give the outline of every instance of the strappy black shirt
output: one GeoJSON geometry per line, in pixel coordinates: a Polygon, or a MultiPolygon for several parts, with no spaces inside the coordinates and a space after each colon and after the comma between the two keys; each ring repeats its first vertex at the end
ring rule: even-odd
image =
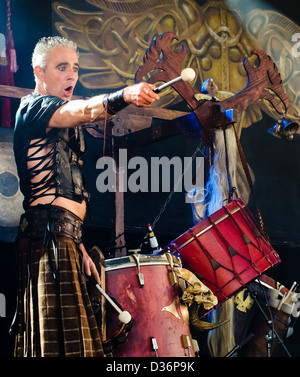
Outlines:
{"type": "Polygon", "coordinates": [[[14,151],[17,168],[20,181],[20,189],[24,196],[24,201],[23,206],[25,210],[36,200],[41,197],[50,196],[54,196],[53,201],[57,196],[62,196],[75,201],[80,202],[89,196],[84,190],[81,170],[82,160],[80,158],[84,151],[82,137],[82,133],[80,129],[54,128],[49,129],[48,126],[50,120],[55,111],[67,102],[55,96],[35,94],[31,94],[22,98],[16,117],[16,123],[14,133],[14,151]],[[55,194],[53,194],[53,188],[55,188],[55,194]]]}

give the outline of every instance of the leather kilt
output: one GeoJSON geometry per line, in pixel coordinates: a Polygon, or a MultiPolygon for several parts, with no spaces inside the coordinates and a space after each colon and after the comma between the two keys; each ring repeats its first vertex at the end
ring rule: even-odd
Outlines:
{"type": "Polygon", "coordinates": [[[104,355],[101,336],[93,311],[81,267],[81,263],[78,245],[81,239],[81,231],[82,221],[71,213],[57,207],[37,206],[25,212],[21,219],[19,232],[16,242],[18,257],[18,300],[17,311],[13,328],[16,332],[15,345],[15,356],[20,357],[28,356],[35,357],[92,357],[104,355]]]}

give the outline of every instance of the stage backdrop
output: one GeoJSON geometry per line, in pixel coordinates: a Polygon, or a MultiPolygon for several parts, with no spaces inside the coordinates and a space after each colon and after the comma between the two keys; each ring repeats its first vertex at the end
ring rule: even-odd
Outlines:
{"type": "MultiPolygon", "coordinates": [[[[290,119],[299,121],[299,55],[300,47],[296,36],[300,33],[298,3],[293,0],[254,1],[250,0],[215,1],[137,0],[117,1],[109,0],[71,0],[67,1],[37,0],[11,1],[11,24],[19,68],[14,75],[16,87],[35,88],[31,65],[31,53],[38,39],[48,35],[65,35],[76,41],[80,48],[80,81],[76,90],[76,95],[87,96],[115,90],[133,82],[135,73],[143,61],[143,56],[150,43],[157,35],[170,31],[178,35],[179,40],[173,47],[179,49],[182,43],[189,53],[184,64],[195,69],[197,76],[193,84],[199,92],[204,79],[212,77],[219,87],[219,95],[224,97],[236,94],[246,86],[248,80],[241,61],[256,47],[266,51],[278,66],[291,106],[290,119]]],[[[259,206],[272,242],[278,246],[282,260],[280,282],[290,287],[294,280],[299,281],[299,256],[300,242],[299,222],[300,195],[299,159],[300,135],[296,135],[291,143],[273,137],[266,131],[277,122],[276,114],[272,113],[267,104],[258,102],[241,115],[238,128],[243,146],[255,180],[255,188],[259,206]]],[[[152,221],[160,214],[155,230],[161,240],[165,234],[172,239],[186,230],[193,222],[190,204],[185,203],[184,193],[175,193],[167,203],[169,193],[160,192],[151,194],[129,193],[125,194],[125,215],[126,233],[131,225],[143,235],[146,220],[152,221]]],[[[0,320],[0,356],[12,356],[13,338],[7,335],[15,311],[16,273],[15,257],[12,244],[18,221],[12,218],[2,215],[0,224],[2,269],[0,279],[0,291],[7,299],[7,317],[0,320]]],[[[93,222],[88,217],[86,231],[92,236],[90,242],[94,242],[97,234],[110,233],[112,222],[112,197],[109,193],[100,194],[95,186],[99,172],[96,168],[96,163],[102,155],[102,140],[86,134],[88,149],[85,171],[89,190],[92,194],[90,206],[93,222]]],[[[198,157],[203,151],[203,146],[196,140],[179,135],[144,146],[138,153],[148,161],[152,156],[189,157],[199,147],[198,157]]],[[[13,164],[6,168],[11,155],[13,129],[2,131],[0,143],[5,151],[0,162],[1,168],[0,191],[1,209],[11,202],[15,205],[13,196],[17,191],[13,164]]],[[[162,93],[161,100],[156,106],[185,111],[189,111],[175,91],[170,89],[162,93]]],[[[6,0],[0,0],[0,33],[6,34],[6,0]]],[[[287,344],[293,355],[299,356],[299,344],[297,336],[293,336],[294,350],[287,344]]],[[[248,200],[248,192],[241,169],[239,178],[244,188],[244,197],[248,200]]],[[[19,104],[19,99],[12,99],[12,118],[19,104]]],[[[248,203],[255,213],[251,196],[248,203]]],[[[98,244],[102,246],[101,237],[98,244]]]]}

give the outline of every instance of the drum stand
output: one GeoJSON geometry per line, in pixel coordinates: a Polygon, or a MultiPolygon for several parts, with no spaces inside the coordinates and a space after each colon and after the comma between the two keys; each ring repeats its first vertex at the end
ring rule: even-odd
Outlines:
{"type": "Polygon", "coordinates": [[[228,353],[224,356],[227,357],[231,357],[235,356],[237,351],[239,350],[249,342],[254,336],[255,335],[251,333],[243,340],[228,353]]]}
{"type": "Polygon", "coordinates": [[[281,345],[285,351],[288,357],[292,357],[285,345],[283,341],[277,332],[273,325],[273,322],[266,314],[257,297],[258,292],[256,291],[251,291],[250,287],[248,284],[247,288],[250,294],[263,316],[267,323],[270,328],[270,330],[265,336],[266,343],[267,347],[267,357],[271,357],[271,348],[273,339],[276,339],[281,345]]]}

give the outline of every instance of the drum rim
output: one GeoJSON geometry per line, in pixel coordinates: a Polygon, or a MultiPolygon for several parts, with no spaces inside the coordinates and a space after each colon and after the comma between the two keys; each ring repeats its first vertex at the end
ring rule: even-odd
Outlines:
{"type": "MultiPolygon", "coordinates": [[[[104,263],[105,271],[111,271],[120,269],[127,268],[137,267],[137,263],[133,259],[133,257],[129,255],[130,256],[119,257],[105,260],[104,263]]],[[[139,265],[142,266],[167,265],[171,266],[165,254],[159,255],[136,254],[140,257],[139,261],[139,265]]],[[[181,265],[178,259],[178,263],[174,261],[174,266],[178,267],[182,266],[181,265]]]]}
{"type": "MultiPolygon", "coordinates": [[[[214,226],[211,224],[204,229],[203,229],[195,234],[195,237],[197,237],[197,238],[211,229],[214,226]]],[[[195,239],[194,237],[192,237],[186,241],[182,244],[177,246],[178,250],[180,250],[185,247],[195,239]]],[[[229,217],[229,214],[226,214],[217,220],[215,222],[216,225],[223,221],[229,217]]],[[[236,208],[229,212],[232,214],[233,214],[241,210],[240,206],[236,208]]],[[[246,206],[242,205],[242,209],[243,208],[246,206]]],[[[176,242],[177,241],[171,243],[171,244],[176,242]]]]}

